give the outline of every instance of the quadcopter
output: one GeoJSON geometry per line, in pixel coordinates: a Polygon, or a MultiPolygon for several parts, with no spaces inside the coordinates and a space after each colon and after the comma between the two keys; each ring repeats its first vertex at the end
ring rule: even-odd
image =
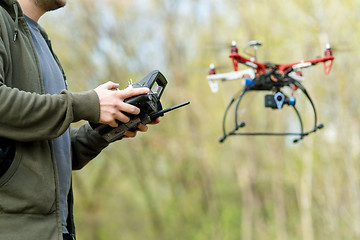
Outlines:
{"type": "Polygon", "coordinates": [[[248,45],[245,49],[245,53],[251,56],[250,59],[239,54],[238,48],[235,41],[232,41],[229,58],[231,58],[233,67],[233,71],[224,73],[217,73],[214,64],[210,64],[210,70],[207,79],[212,92],[218,92],[218,81],[224,81],[243,79],[243,89],[231,99],[224,113],[222,129],[223,135],[218,142],[224,142],[227,137],[236,135],[259,136],[298,136],[293,140],[294,144],[306,136],[324,127],[324,125],[317,122],[317,113],[313,102],[309,94],[301,83],[304,79],[302,73],[303,69],[320,63],[324,63],[324,74],[329,74],[334,60],[330,44],[327,44],[324,52],[324,56],[298,62],[278,64],[258,62],[256,54],[258,49],[262,44],[260,41],[250,41],[248,45]],[[272,93],[265,95],[265,107],[276,110],[283,109],[284,106],[287,105],[293,108],[297,116],[299,123],[299,132],[242,132],[241,130],[246,126],[245,122],[239,120],[238,114],[240,103],[246,93],[251,91],[269,91],[272,93]],[[300,113],[296,107],[296,100],[294,96],[294,92],[300,90],[306,97],[312,108],[314,117],[312,130],[304,131],[303,122],[300,113]],[[235,128],[227,132],[226,125],[226,119],[231,107],[235,107],[235,128]],[[244,65],[249,68],[243,70],[239,70],[239,63],[244,65]],[[291,94],[285,93],[284,88],[290,88],[291,94]],[[253,48],[253,54],[247,52],[249,48],[253,48]]]}

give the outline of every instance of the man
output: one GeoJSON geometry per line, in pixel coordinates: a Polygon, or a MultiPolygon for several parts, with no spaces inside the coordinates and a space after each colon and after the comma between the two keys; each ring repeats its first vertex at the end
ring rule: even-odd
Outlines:
{"type": "MultiPolygon", "coordinates": [[[[118,126],[116,120],[127,122],[130,118],[123,113],[138,114],[140,110],[134,106],[124,103],[124,99],[149,92],[148,88],[129,88],[118,91],[111,91],[118,88],[118,84],[108,82],[90,91],[79,93],[72,93],[66,90],[66,78],[58,60],[52,51],[50,43],[45,31],[36,23],[44,13],[65,6],[67,0],[0,0],[0,240],[50,240],[75,239],[75,231],[72,210],[71,170],[81,169],[109,144],[91,128],[89,124],[85,124],[78,129],[69,128],[71,123],[81,120],[118,126]]],[[[138,124],[139,131],[147,132],[147,126],[138,124]]],[[[136,132],[127,131],[125,137],[135,137],[136,132]]],[[[156,119],[154,123],[158,123],[160,119],[156,119]]]]}

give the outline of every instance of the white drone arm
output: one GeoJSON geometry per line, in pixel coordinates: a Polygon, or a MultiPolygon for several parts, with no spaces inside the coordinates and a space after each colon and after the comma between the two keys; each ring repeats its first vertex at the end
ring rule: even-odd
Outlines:
{"type": "Polygon", "coordinates": [[[246,77],[253,79],[255,78],[255,73],[254,69],[244,69],[246,70],[227,72],[229,73],[212,74],[208,75],[207,78],[208,82],[212,92],[218,92],[218,81],[236,80],[245,78],[246,77]]]}

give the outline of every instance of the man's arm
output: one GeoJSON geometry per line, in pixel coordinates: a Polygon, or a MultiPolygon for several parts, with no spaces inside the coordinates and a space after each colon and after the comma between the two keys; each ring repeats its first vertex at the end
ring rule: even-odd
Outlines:
{"type": "Polygon", "coordinates": [[[104,139],[95,131],[91,127],[87,122],[79,128],[75,129],[70,128],[71,143],[72,155],[72,170],[78,170],[82,168],[90,161],[98,155],[103,149],[110,144],[104,139]]]}
{"type": "Polygon", "coordinates": [[[19,141],[32,141],[50,139],[56,138],[65,132],[69,127],[71,123],[82,119],[92,121],[98,121],[99,117],[99,100],[95,91],[91,91],[80,93],[72,93],[65,91],[57,95],[44,95],[22,91],[15,88],[8,87],[1,82],[1,75],[0,77],[0,131],[1,137],[3,137],[19,141]]]}

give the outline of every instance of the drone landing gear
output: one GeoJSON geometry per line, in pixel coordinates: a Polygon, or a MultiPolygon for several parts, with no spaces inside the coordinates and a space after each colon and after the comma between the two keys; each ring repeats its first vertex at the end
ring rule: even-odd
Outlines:
{"type": "Polygon", "coordinates": [[[302,123],[301,118],[299,118],[300,126],[300,132],[296,133],[286,133],[266,132],[236,132],[241,128],[242,128],[246,126],[246,122],[241,122],[234,130],[227,133],[224,133],[224,136],[219,139],[220,143],[224,142],[227,137],[230,136],[280,136],[300,136],[292,141],[294,142],[292,143],[296,143],[303,139],[303,138],[311,133],[312,133],[323,128],[324,126],[323,124],[319,124],[310,131],[304,132],[302,130],[302,123]]]}
{"type": "Polygon", "coordinates": [[[238,132],[238,130],[244,128],[247,124],[243,121],[239,121],[237,114],[241,100],[245,94],[250,89],[245,88],[238,98],[236,103],[235,112],[235,127],[231,132],[226,132],[226,128],[225,124],[226,118],[230,108],[235,101],[235,97],[231,100],[224,114],[223,123],[223,136],[219,140],[220,143],[224,142],[228,136],[291,136],[298,136],[298,138],[294,139],[293,142],[296,143],[303,139],[304,137],[321,129],[325,126],[317,123],[317,115],[315,107],[309,95],[304,87],[298,82],[294,82],[296,86],[300,89],[307,98],[310,103],[313,110],[314,116],[314,122],[313,129],[308,131],[304,131],[302,119],[299,112],[295,106],[295,98],[291,97],[288,97],[279,90],[273,95],[265,95],[265,107],[270,107],[274,109],[278,109],[282,108],[284,104],[292,106],[297,116],[299,121],[300,131],[298,132],[238,132]]]}

